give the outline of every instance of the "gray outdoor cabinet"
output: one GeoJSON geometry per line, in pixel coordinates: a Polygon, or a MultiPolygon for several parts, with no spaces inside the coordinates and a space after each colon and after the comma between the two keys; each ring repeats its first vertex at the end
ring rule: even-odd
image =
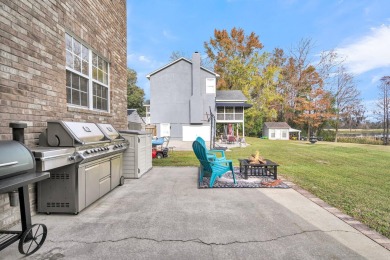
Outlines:
{"type": "Polygon", "coordinates": [[[124,152],[123,157],[123,174],[124,178],[140,178],[144,174],[149,171],[152,167],[152,138],[151,134],[147,132],[132,130],[119,131],[123,137],[129,141],[129,145],[128,149],[124,152]]]}

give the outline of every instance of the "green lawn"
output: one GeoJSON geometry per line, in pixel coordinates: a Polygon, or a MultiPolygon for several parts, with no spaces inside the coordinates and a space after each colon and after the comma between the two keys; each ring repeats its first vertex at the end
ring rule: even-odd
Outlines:
{"type": "MultiPolygon", "coordinates": [[[[319,197],[331,205],[354,217],[389,238],[390,238],[390,147],[373,145],[319,142],[313,145],[308,142],[296,141],[273,141],[254,138],[245,138],[250,145],[245,148],[236,148],[226,152],[226,156],[233,161],[237,167],[239,158],[246,158],[258,150],[263,157],[270,159],[280,164],[278,168],[278,173],[319,197]]],[[[175,151],[170,153],[170,157],[153,161],[153,166],[197,166],[198,162],[192,151],[175,151]]]]}

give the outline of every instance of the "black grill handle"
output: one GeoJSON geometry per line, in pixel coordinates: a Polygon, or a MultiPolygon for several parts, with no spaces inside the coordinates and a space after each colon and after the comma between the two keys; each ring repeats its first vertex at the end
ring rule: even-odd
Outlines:
{"type": "Polygon", "coordinates": [[[27,128],[27,123],[15,122],[9,124],[9,128],[10,126],[12,129],[13,140],[16,141],[21,142],[19,143],[24,143],[25,139],[24,138],[24,129],[27,128]]]}

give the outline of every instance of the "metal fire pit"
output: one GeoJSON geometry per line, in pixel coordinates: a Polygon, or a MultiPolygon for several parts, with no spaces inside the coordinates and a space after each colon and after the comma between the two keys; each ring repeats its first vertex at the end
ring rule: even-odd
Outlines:
{"type": "Polygon", "coordinates": [[[32,225],[29,199],[28,184],[34,183],[49,178],[50,174],[46,172],[35,173],[35,160],[30,150],[20,142],[24,142],[24,129],[28,124],[12,123],[9,126],[13,127],[13,133],[14,141],[0,141],[0,193],[9,193],[10,197],[10,205],[17,204],[16,194],[19,194],[19,201],[22,229],[21,231],[8,231],[4,230],[0,231],[0,251],[19,240],[18,250],[21,254],[30,255],[37,251],[43,244],[46,238],[47,232],[47,227],[43,224],[38,224],[32,225]]]}

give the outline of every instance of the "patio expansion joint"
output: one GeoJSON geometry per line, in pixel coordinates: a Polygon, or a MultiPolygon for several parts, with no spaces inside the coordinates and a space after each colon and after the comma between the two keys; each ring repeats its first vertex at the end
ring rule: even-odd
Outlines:
{"type": "Polygon", "coordinates": [[[357,232],[342,230],[330,230],[326,231],[322,230],[306,230],[308,231],[303,231],[285,235],[269,239],[261,240],[234,241],[224,243],[210,242],[206,242],[198,238],[185,240],[183,239],[159,239],[143,237],[132,236],[119,239],[115,240],[107,239],[109,240],[94,241],[88,242],[90,241],[68,240],[45,240],[52,243],[69,243],[92,244],[116,243],[128,240],[133,240],[131,239],[150,241],[158,243],[174,242],[187,243],[196,243],[205,245],[210,246],[221,246],[238,244],[261,243],[265,243],[275,241],[286,238],[300,235],[308,233],[315,233],[320,232],[324,233],[339,232],[351,233],[360,234],[357,232]]]}

